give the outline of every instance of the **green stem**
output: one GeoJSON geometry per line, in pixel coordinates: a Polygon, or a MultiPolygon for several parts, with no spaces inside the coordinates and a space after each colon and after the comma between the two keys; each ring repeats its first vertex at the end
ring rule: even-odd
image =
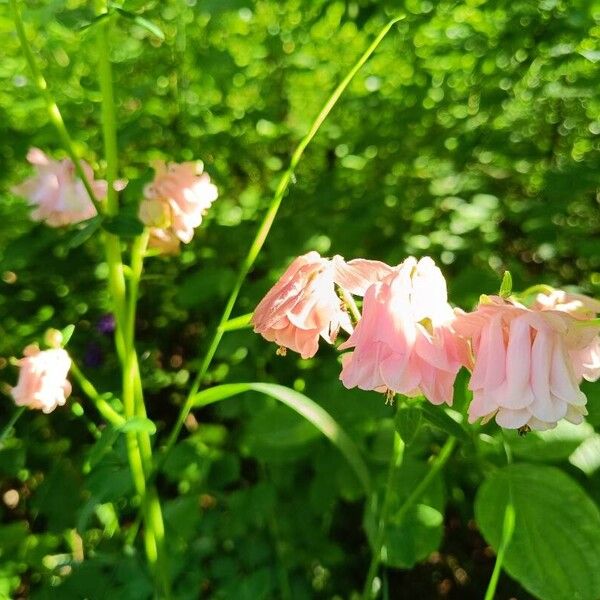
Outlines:
{"type": "Polygon", "coordinates": [[[504,516],[503,525],[502,536],[493,571],[485,595],[484,600],[492,600],[494,599],[499,578],[507,549],[513,536],[515,525],[515,509],[511,500],[506,508],[504,516]]]}
{"type": "Polygon", "coordinates": [[[30,45],[28,41],[20,12],[18,6],[17,0],[10,0],[10,4],[13,14],[17,34],[24,54],[31,72],[33,81],[44,100],[49,117],[58,134],[63,146],[73,163],[77,174],[81,180],[90,198],[99,214],[103,213],[103,207],[95,195],[90,182],[85,173],[59,109],[49,90],[46,81],[38,67],[30,45]]]}
{"type": "MultiPolygon", "coordinates": [[[[425,476],[412,491],[394,516],[394,523],[397,525],[402,522],[408,512],[426,491],[433,480],[447,462],[451,455],[456,445],[456,439],[450,436],[441,449],[438,455],[431,464],[430,468],[425,476]]],[[[378,528],[378,536],[376,540],[375,548],[369,568],[362,596],[363,600],[370,600],[374,597],[373,590],[373,583],[381,562],[381,553],[385,530],[385,522],[384,524],[383,535],[378,528]]],[[[386,496],[389,489],[389,475],[388,477],[388,488],[386,491],[386,496]]],[[[392,456],[392,463],[395,460],[392,456]]]]}
{"type": "Polygon", "coordinates": [[[300,141],[293,154],[288,167],[281,177],[267,211],[259,227],[256,235],[245,258],[242,263],[219,322],[185,402],[179,414],[173,429],[163,450],[163,461],[174,445],[179,435],[186,418],[193,406],[194,396],[198,391],[204,379],[224,333],[223,327],[230,317],[244,281],[260,252],[270,231],[286,191],[294,177],[294,172],[300,161],[304,152],[319,130],[321,126],[353,78],[367,61],[380,44],[392,27],[404,17],[395,18],[388,22],[353,66],[328,99],[315,119],[306,135],[300,141]]]}
{"type": "Polygon", "coordinates": [[[354,299],[350,293],[340,286],[339,289],[343,301],[349,311],[354,324],[357,324],[360,320],[362,316],[358,308],[354,299]]]}
{"type": "Polygon", "coordinates": [[[92,402],[100,414],[111,424],[118,428],[125,424],[126,419],[116,411],[112,407],[99,393],[91,382],[85,376],[81,371],[75,362],[72,361],[70,372],[73,376],[84,393],[92,402]]]}
{"type": "Polygon", "coordinates": [[[26,406],[21,406],[16,409],[11,417],[4,427],[0,435],[0,445],[3,443],[18,420],[26,410],[26,406]]]}
{"type": "Polygon", "coordinates": [[[385,487],[383,502],[379,514],[377,529],[371,561],[365,583],[363,594],[363,598],[370,599],[373,595],[373,583],[381,562],[384,549],[385,535],[385,529],[394,488],[393,483],[394,475],[396,471],[402,463],[405,445],[400,435],[395,431],[385,487]]]}
{"type": "MultiPolygon", "coordinates": [[[[119,238],[107,233],[104,238],[109,272],[109,285],[115,308],[117,349],[122,367],[122,397],[126,419],[146,414],[138,359],[135,347],[135,324],[139,283],[143,267],[143,259],[149,235],[145,232],[133,242],[131,262],[129,295],[125,284],[124,269],[119,238]]],[[[159,497],[154,484],[147,482],[147,477],[153,470],[153,461],[150,437],[147,432],[127,432],[127,450],[134,486],[141,499],[144,521],[144,542],[147,559],[155,580],[157,599],[170,599],[170,584],[164,548],[164,525],[159,497]]],[[[99,61],[99,75],[102,103],[103,132],[108,186],[107,209],[108,214],[116,214],[119,209],[114,183],[118,170],[118,150],[112,72],[109,56],[110,19],[106,19],[99,27],[98,43],[99,61]]]]}

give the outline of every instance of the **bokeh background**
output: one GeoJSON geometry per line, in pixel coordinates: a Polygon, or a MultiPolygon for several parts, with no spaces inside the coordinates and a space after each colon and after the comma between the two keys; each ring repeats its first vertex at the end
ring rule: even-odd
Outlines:
{"type": "MultiPolygon", "coordinates": [[[[453,303],[469,310],[482,293],[495,293],[505,268],[512,272],[516,290],[542,281],[600,296],[600,95],[600,3],[590,0],[347,1],[295,0],[125,0],[123,8],[142,15],[164,32],[164,40],[130,18],[114,18],[112,40],[122,176],[130,181],[120,200],[134,212],[153,159],[202,160],[221,193],[192,243],[177,257],[148,259],[137,329],[150,415],[159,424],[158,438],[170,429],[243,257],[289,157],[329,94],[385,22],[398,12],[406,15],[351,84],[303,158],[264,249],[242,291],[235,314],[249,313],[292,258],[309,250],[399,263],[407,254],[432,256],[444,269],[453,303]]],[[[198,413],[159,477],[175,564],[178,598],[348,598],[361,587],[370,555],[362,526],[364,502],[357,482],[338,452],[309,425],[286,408],[249,393],[198,413]]],[[[136,513],[122,440],[94,440],[100,420],[75,389],[73,403],[51,415],[27,414],[0,452],[0,598],[148,598],[150,583],[137,545],[129,543],[136,513]]],[[[0,357],[0,381],[13,384],[17,373],[7,360],[50,327],[77,326],[70,347],[100,389],[117,391],[119,379],[107,314],[106,268],[96,239],[71,248],[74,233],[31,223],[25,203],[8,190],[30,173],[24,157],[30,145],[62,157],[61,147],[28,74],[6,3],[0,5],[0,357]]],[[[427,499],[440,516],[403,528],[385,583],[397,598],[481,598],[493,565],[493,555],[473,525],[473,492],[481,477],[459,453],[427,499]]],[[[326,347],[312,360],[275,356],[275,348],[248,330],[226,334],[209,375],[209,382],[272,380],[300,390],[327,408],[361,446],[374,473],[383,475],[392,428],[391,413],[378,394],[345,391],[338,382],[339,362],[334,350],[326,347]]],[[[82,156],[103,174],[96,40],[93,8],[83,1],[33,1],[22,4],[28,35],[82,156]]],[[[600,475],[568,465],[569,453],[600,424],[600,393],[588,386],[591,417],[566,450],[538,459],[560,462],[600,501],[600,475]]],[[[398,487],[402,496],[424,468],[424,456],[445,437],[438,429],[421,431],[398,487]]],[[[532,598],[503,575],[498,598],[532,598]]],[[[14,411],[8,397],[1,397],[0,423],[14,411]]]]}

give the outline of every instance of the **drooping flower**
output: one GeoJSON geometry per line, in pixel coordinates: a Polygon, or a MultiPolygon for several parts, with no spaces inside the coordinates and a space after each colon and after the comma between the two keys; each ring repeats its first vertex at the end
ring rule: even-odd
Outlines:
{"type": "MultiPolygon", "coordinates": [[[[37,148],[30,148],[26,159],[37,168],[37,173],[12,189],[13,193],[25,197],[34,209],[31,214],[31,218],[36,221],[42,221],[53,228],[77,223],[93,217],[97,214],[96,208],[89,197],[82,181],[77,176],[73,162],[69,158],[58,161],[52,160],[41,150],[37,148]]],[[[98,200],[105,198],[107,191],[107,183],[102,180],[94,180],[92,169],[85,161],[81,161],[81,165],[95,195],[98,200]]]]}
{"type": "Polygon", "coordinates": [[[276,343],[282,348],[288,348],[301,354],[302,358],[312,357],[318,351],[318,343],[320,336],[330,343],[334,341],[340,326],[348,331],[352,329],[348,315],[342,308],[340,300],[335,292],[333,263],[313,251],[295,259],[280,279],[257,306],[252,319],[255,332],[259,333],[268,340],[276,343]]]}
{"type": "Polygon", "coordinates": [[[179,242],[188,243],[192,240],[195,228],[201,224],[204,215],[218,196],[218,191],[215,185],[211,183],[209,175],[203,172],[203,165],[199,162],[169,163],[158,161],[154,164],[155,172],[154,180],[144,189],[144,199],[140,205],[139,216],[141,221],[151,229],[150,245],[171,253],[177,250],[179,242]]]}
{"type": "Polygon", "coordinates": [[[564,312],[581,322],[579,326],[573,328],[573,335],[577,338],[569,351],[575,372],[579,379],[583,378],[589,381],[596,381],[600,376],[600,328],[593,326],[587,327],[584,321],[596,318],[600,312],[600,301],[581,294],[571,293],[560,290],[555,290],[549,293],[538,294],[532,308],[540,310],[555,310],[564,312]]]}
{"type": "Polygon", "coordinates": [[[494,296],[484,297],[475,311],[468,314],[459,314],[454,326],[458,333],[471,341],[474,358],[474,366],[469,387],[473,392],[473,400],[469,408],[469,419],[472,423],[479,418],[486,420],[494,417],[500,426],[514,429],[527,428],[541,430],[552,428],[563,418],[573,423],[581,423],[587,412],[585,407],[587,399],[579,387],[583,373],[579,366],[579,353],[585,350],[599,329],[585,326],[585,322],[571,315],[569,310],[559,309],[541,297],[531,309],[515,301],[494,296]]]}
{"type": "Polygon", "coordinates": [[[448,303],[445,279],[431,258],[427,257],[418,260],[410,256],[382,281],[377,282],[368,287],[364,298],[362,317],[351,336],[339,349],[355,349],[343,357],[343,367],[340,378],[345,386],[411,396],[423,395],[434,404],[452,403],[454,381],[464,359],[464,342],[455,335],[452,329],[454,313],[448,303]]]}
{"type": "Polygon", "coordinates": [[[11,394],[17,406],[26,406],[32,409],[39,409],[46,413],[50,413],[58,406],[64,405],[71,392],[71,384],[66,378],[71,365],[71,360],[65,350],[61,348],[54,348],[41,351],[37,345],[30,345],[23,351],[24,357],[18,361],[20,368],[19,376],[17,385],[11,389],[11,394]]]}

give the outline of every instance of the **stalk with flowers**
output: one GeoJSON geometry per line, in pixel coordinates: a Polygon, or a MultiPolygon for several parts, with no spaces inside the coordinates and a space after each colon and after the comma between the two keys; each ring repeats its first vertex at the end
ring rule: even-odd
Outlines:
{"type": "MultiPolygon", "coordinates": [[[[431,257],[408,257],[395,265],[364,258],[323,257],[314,250],[295,259],[251,314],[231,319],[242,286],[264,244],[301,157],[348,84],[400,18],[390,20],[331,95],[291,158],[239,273],[191,387],[170,432],[155,442],[155,424],[148,419],[136,345],[136,311],[145,258],[153,254],[172,255],[190,241],[219,192],[200,162],[157,162],[139,204],[138,219],[132,221],[120,213],[118,192],[127,184],[119,180],[118,144],[109,54],[111,18],[110,5],[98,15],[97,34],[106,180],[96,179],[92,167],[77,156],[69,134],[30,48],[16,0],[10,0],[16,27],[30,69],[69,158],[54,160],[40,149],[32,148],[26,157],[37,173],[13,190],[32,205],[31,218],[52,227],[76,226],[102,237],[115,322],[115,348],[121,368],[120,398],[110,398],[97,390],[65,347],[69,336],[53,330],[45,337],[46,350],[32,343],[17,362],[19,377],[10,394],[17,406],[50,413],[66,403],[71,391],[70,375],[107,424],[125,436],[130,473],[139,505],[144,550],[157,598],[173,598],[173,567],[156,477],[175,445],[190,411],[251,390],[273,397],[305,417],[336,444],[357,475],[367,499],[367,515],[371,560],[365,572],[362,599],[377,598],[382,586],[381,566],[388,562],[389,523],[399,526],[411,515],[460,444],[465,452],[478,427],[494,419],[498,427],[523,433],[553,429],[562,419],[577,425],[585,420],[587,399],[579,384],[600,378],[600,301],[544,286],[517,294],[504,284],[498,295],[484,295],[470,313],[450,305],[444,275],[431,257]],[[233,383],[204,387],[207,372],[225,332],[250,325],[283,355],[289,350],[308,360],[316,355],[321,339],[341,351],[341,385],[379,394],[396,414],[386,480],[379,490],[373,487],[369,470],[356,444],[321,406],[296,391],[265,382],[233,383]],[[398,507],[393,507],[395,481],[423,415],[448,433],[424,475],[398,507]],[[453,406],[460,369],[469,372],[468,390],[473,394],[464,415],[449,413],[445,408],[453,406]]],[[[502,567],[515,530],[515,510],[509,496],[499,543],[497,573],[502,567]]],[[[3,431],[4,438],[23,412],[21,408],[3,431]]],[[[497,575],[490,582],[486,597],[494,597],[497,575]]]]}

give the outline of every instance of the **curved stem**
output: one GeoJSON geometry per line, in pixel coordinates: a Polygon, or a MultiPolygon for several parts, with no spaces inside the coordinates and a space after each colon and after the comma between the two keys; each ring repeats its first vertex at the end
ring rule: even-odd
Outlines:
{"type": "MultiPolygon", "coordinates": [[[[427,489],[435,477],[445,465],[450,457],[456,445],[456,438],[450,437],[442,447],[438,456],[434,459],[428,472],[406,499],[394,517],[394,523],[397,525],[401,523],[409,510],[421,497],[427,489]]],[[[376,541],[375,548],[369,568],[362,596],[363,600],[370,600],[374,597],[373,590],[373,582],[381,563],[381,550],[383,542],[384,534],[380,534],[378,529],[378,537],[376,541]]]]}
{"type": "Polygon", "coordinates": [[[24,26],[18,6],[17,0],[10,0],[16,31],[25,57],[32,75],[33,82],[44,99],[49,117],[58,134],[62,144],[73,163],[78,176],[81,180],[91,200],[100,215],[103,211],[103,207],[95,195],[83,168],[56,102],[50,92],[46,81],[38,67],[30,45],[27,38],[24,26]]]}
{"type": "Polygon", "coordinates": [[[504,516],[503,525],[502,536],[493,571],[485,595],[484,600],[492,600],[494,599],[499,578],[504,560],[505,554],[513,535],[515,526],[515,509],[511,500],[506,508],[504,516]]]}
{"type": "Polygon", "coordinates": [[[363,598],[368,599],[373,598],[373,583],[381,562],[385,539],[385,532],[392,495],[394,474],[396,470],[402,463],[404,449],[405,445],[400,435],[395,431],[385,487],[384,497],[379,516],[376,535],[373,552],[363,591],[363,598]]]}
{"type": "Polygon", "coordinates": [[[24,413],[26,409],[25,405],[16,409],[13,414],[0,433],[0,446],[7,437],[14,426],[18,420],[24,413]]]}
{"type": "Polygon", "coordinates": [[[193,398],[198,391],[204,379],[224,333],[223,327],[230,317],[244,281],[260,252],[263,246],[277,214],[285,193],[294,177],[294,172],[305,150],[310,143],[333,108],[354,77],[371,56],[394,25],[405,17],[401,16],[389,21],[335,89],[324,105],[312,124],[309,130],[299,143],[292,155],[289,166],[281,177],[267,211],[238,273],[237,277],[211,341],[185,402],[178,416],[177,420],[164,448],[162,463],[175,444],[186,418],[193,406],[193,398]]]}
{"type": "Polygon", "coordinates": [[[110,423],[116,427],[119,427],[125,424],[126,419],[116,411],[110,405],[101,395],[94,386],[85,376],[73,360],[70,371],[81,389],[92,402],[100,414],[110,423]]]}

